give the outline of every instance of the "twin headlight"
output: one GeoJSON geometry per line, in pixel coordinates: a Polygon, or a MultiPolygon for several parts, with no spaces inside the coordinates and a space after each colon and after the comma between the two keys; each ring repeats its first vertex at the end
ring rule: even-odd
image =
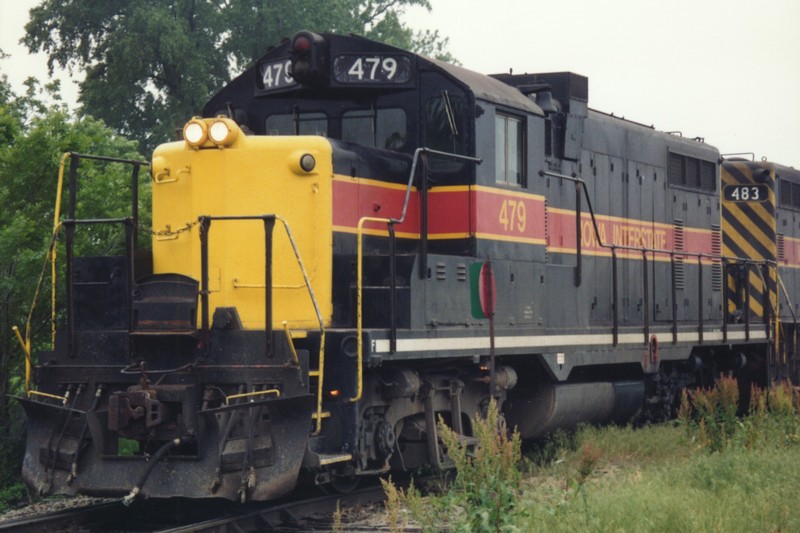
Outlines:
{"type": "Polygon", "coordinates": [[[222,117],[211,119],[205,119],[195,118],[189,121],[183,128],[183,137],[186,143],[195,148],[200,148],[207,145],[208,141],[221,148],[227,147],[233,144],[239,133],[240,129],[233,120],[222,117]]]}
{"type": "MultiPolygon", "coordinates": [[[[187,122],[183,129],[183,139],[192,149],[209,148],[225,148],[233,145],[241,131],[238,125],[231,119],[224,117],[218,117],[212,119],[194,118],[187,122]]],[[[305,151],[296,151],[289,156],[288,167],[297,175],[310,175],[316,168],[317,163],[314,155],[305,151]]],[[[167,176],[170,171],[166,170],[167,176]]]]}

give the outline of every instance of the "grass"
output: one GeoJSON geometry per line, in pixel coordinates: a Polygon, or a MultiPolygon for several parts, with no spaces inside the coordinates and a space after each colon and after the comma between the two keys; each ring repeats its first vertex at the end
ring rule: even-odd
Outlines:
{"type": "Polygon", "coordinates": [[[565,450],[563,458],[537,470],[525,481],[519,506],[526,510],[526,518],[518,524],[519,529],[529,531],[615,531],[645,532],[724,531],[728,532],[775,531],[800,531],[800,515],[795,508],[800,498],[800,485],[796,481],[800,475],[800,447],[784,447],[755,449],[733,448],[710,453],[687,446],[682,427],[662,426],[634,431],[628,428],[581,429],[576,436],[580,450],[565,450]],[[589,476],[580,473],[583,446],[587,443],[600,450],[602,455],[589,476]],[[586,477],[581,485],[575,481],[586,477]]]}
{"type": "Polygon", "coordinates": [[[444,439],[459,474],[448,492],[424,495],[412,487],[407,491],[394,490],[387,506],[390,516],[407,515],[425,531],[660,532],[703,532],[800,531],[800,394],[788,385],[775,386],[765,392],[754,388],[748,416],[736,417],[737,389],[733,380],[721,380],[714,389],[686,394],[677,422],[634,430],[630,427],[582,428],[572,434],[558,432],[539,445],[521,450],[515,437],[508,435],[490,409],[487,421],[475,420],[480,446],[474,453],[444,439]]]}

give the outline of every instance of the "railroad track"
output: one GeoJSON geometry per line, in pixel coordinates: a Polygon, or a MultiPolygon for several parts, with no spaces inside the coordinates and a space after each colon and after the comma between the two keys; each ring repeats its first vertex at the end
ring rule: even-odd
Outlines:
{"type": "MultiPolygon", "coordinates": [[[[344,494],[334,494],[310,497],[301,495],[275,502],[240,505],[229,502],[202,502],[198,504],[189,500],[147,500],[126,508],[120,501],[87,506],[36,516],[0,522],[0,532],[117,532],[123,533],[148,531],[168,533],[247,531],[331,531],[334,527],[333,517],[338,505],[342,509],[378,503],[384,500],[384,493],[380,485],[376,484],[344,494]]],[[[381,525],[371,525],[363,529],[346,526],[347,531],[367,530],[371,531],[382,530],[381,525]]]]}
{"type": "Polygon", "coordinates": [[[120,501],[93,504],[62,510],[34,516],[28,516],[10,520],[0,521],[0,532],[30,532],[89,531],[100,531],[103,526],[123,517],[126,510],[120,501]]]}

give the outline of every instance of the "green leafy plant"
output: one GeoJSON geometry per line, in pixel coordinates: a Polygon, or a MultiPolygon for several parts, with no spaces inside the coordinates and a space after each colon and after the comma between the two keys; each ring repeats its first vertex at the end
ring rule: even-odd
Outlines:
{"type": "Polygon", "coordinates": [[[800,443],[800,394],[789,382],[777,383],[764,390],[754,385],[751,389],[749,410],[746,416],[739,417],[737,413],[739,400],[738,385],[733,378],[720,378],[713,389],[684,393],[679,411],[679,421],[684,427],[690,441],[713,452],[718,452],[728,448],[742,447],[746,449],[754,449],[765,446],[775,447],[792,446],[800,443]]]}
{"type": "Polygon", "coordinates": [[[27,499],[27,493],[23,483],[16,483],[7,487],[0,489],[0,514],[12,508],[16,503],[28,500],[27,499]]]}
{"type": "Polygon", "coordinates": [[[501,417],[496,403],[491,400],[485,417],[476,416],[472,422],[477,445],[470,446],[440,420],[439,430],[448,455],[454,464],[457,474],[450,494],[457,505],[464,509],[463,519],[458,521],[457,528],[472,531],[497,531],[513,529],[512,525],[520,485],[521,439],[517,432],[509,434],[504,421],[501,417]]]}
{"type": "Polygon", "coordinates": [[[522,461],[521,438],[517,432],[509,433],[495,402],[491,400],[484,418],[476,415],[472,422],[474,439],[467,439],[451,430],[440,417],[438,429],[449,460],[456,472],[452,485],[439,497],[424,497],[412,486],[405,492],[397,488],[390,482],[383,482],[387,498],[387,509],[392,532],[399,524],[397,508],[404,506],[408,508],[411,515],[426,531],[444,527],[449,531],[467,531],[471,532],[492,531],[516,531],[515,520],[520,514],[517,504],[519,497],[522,474],[520,467],[522,461]]]}
{"type": "MultiPolygon", "coordinates": [[[[692,405],[698,417],[698,442],[712,451],[718,451],[724,448],[730,443],[737,431],[739,425],[737,416],[739,397],[738,386],[735,378],[723,377],[716,381],[715,388],[707,389],[699,389],[689,393],[692,405]]],[[[686,412],[681,415],[686,417],[686,412]]]]}

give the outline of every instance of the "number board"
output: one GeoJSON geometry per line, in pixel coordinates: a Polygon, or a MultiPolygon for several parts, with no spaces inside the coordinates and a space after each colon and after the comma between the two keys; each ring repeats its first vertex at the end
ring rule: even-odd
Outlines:
{"type": "Polygon", "coordinates": [[[413,76],[412,59],[406,55],[366,54],[343,54],[336,57],[333,64],[333,79],[337,82],[345,84],[404,84],[410,82],[413,76]]]}
{"type": "Polygon", "coordinates": [[[769,200],[769,186],[762,184],[753,184],[749,185],[726,185],[723,190],[724,198],[726,201],[741,202],[765,202],[769,200]]]}
{"type": "Polygon", "coordinates": [[[259,76],[257,79],[257,84],[258,88],[266,90],[272,90],[285,88],[297,85],[297,82],[291,77],[291,61],[288,57],[282,59],[274,60],[261,63],[258,67],[259,76]]]}

